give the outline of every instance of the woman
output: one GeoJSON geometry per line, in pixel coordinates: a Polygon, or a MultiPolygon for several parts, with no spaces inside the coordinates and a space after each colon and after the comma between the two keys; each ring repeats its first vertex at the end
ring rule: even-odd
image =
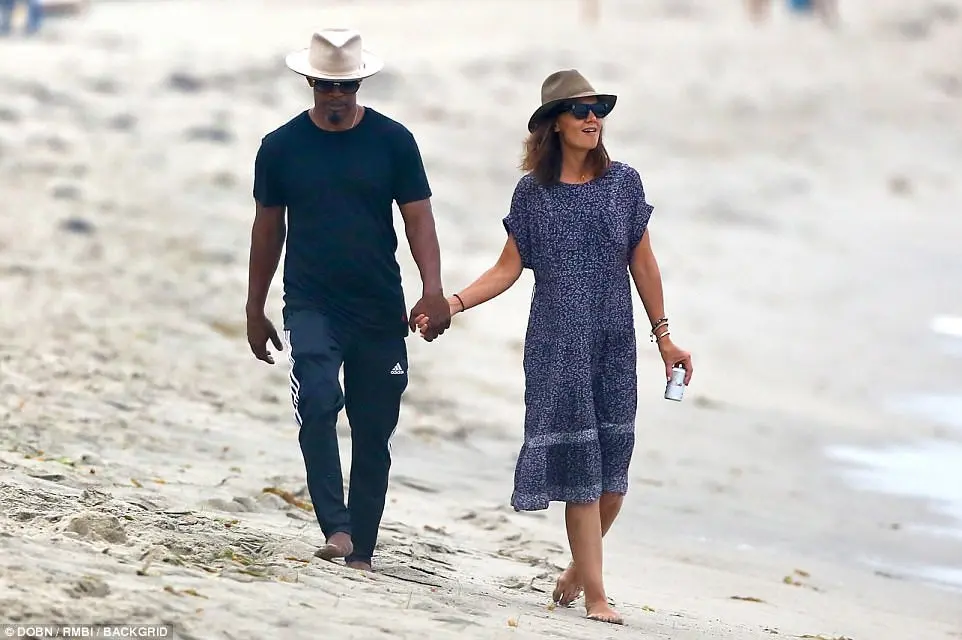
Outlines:
{"type": "Polygon", "coordinates": [[[642,299],[669,378],[673,364],[685,364],[687,385],[692,375],[691,356],[672,342],[664,312],[661,277],[646,228],[653,208],[647,203],[639,174],[627,164],[611,161],[602,142],[604,119],[616,104],[616,96],[597,93],[576,70],[564,70],[548,76],[542,87],[542,104],[530,118],[522,168],[528,173],[519,180],[504,224],[508,237],[498,262],[463,291],[448,298],[454,316],[504,293],[519,277],[524,267],[534,270],[535,284],[524,350],[526,416],[523,445],[517,462],[512,505],[516,510],[545,510],[551,501],[563,501],[572,562],[558,579],[553,599],[568,606],[584,591],[588,618],[622,625],[624,618],[609,606],[602,578],[602,538],[616,518],[628,487],[628,470],[634,444],[634,426],[637,400],[636,347],[629,272],[642,299]]]}

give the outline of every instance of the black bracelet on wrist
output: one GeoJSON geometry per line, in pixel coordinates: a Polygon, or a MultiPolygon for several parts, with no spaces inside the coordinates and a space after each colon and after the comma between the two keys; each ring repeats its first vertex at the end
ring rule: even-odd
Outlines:
{"type": "Polygon", "coordinates": [[[462,308],[462,312],[466,310],[466,306],[463,300],[460,296],[460,295],[456,293],[452,295],[458,300],[462,308]]]}
{"type": "Polygon", "coordinates": [[[662,317],[653,324],[650,332],[652,336],[660,327],[668,324],[668,317],[662,317]]]}

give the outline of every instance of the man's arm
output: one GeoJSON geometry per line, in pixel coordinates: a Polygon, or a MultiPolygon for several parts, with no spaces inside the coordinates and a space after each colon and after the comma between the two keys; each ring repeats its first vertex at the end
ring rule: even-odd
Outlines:
{"type": "Polygon", "coordinates": [[[430,199],[424,199],[399,206],[405,226],[405,230],[411,252],[419,270],[423,286],[422,296],[443,295],[443,290],[441,276],[441,268],[440,249],[430,199]]]}
{"type": "Polygon", "coordinates": [[[425,337],[429,342],[445,331],[450,325],[450,309],[444,297],[441,273],[440,249],[430,199],[432,195],[419,149],[413,135],[406,131],[395,140],[395,168],[393,178],[393,194],[404,221],[406,234],[413,257],[418,267],[422,282],[422,296],[409,313],[409,328],[414,332],[417,328],[416,318],[423,315],[429,318],[425,337]]]}
{"type": "Polygon", "coordinates": [[[283,350],[283,346],[275,327],[266,316],[265,307],[270,285],[278,265],[285,238],[286,225],[284,217],[285,206],[266,207],[258,202],[251,234],[251,247],[250,251],[248,293],[246,308],[248,344],[256,358],[270,364],[274,364],[274,360],[267,347],[269,340],[277,350],[283,350]]]}
{"type": "Polygon", "coordinates": [[[420,273],[422,282],[422,295],[409,314],[409,328],[414,332],[418,326],[418,319],[421,315],[428,317],[427,326],[423,333],[426,340],[431,341],[443,333],[450,325],[451,319],[450,308],[444,296],[441,275],[440,251],[435,224],[429,199],[423,199],[399,205],[411,251],[420,273]]]}
{"type": "Polygon", "coordinates": [[[270,364],[275,363],[267,348],[267,341],[271,342],[277,350],[282,350],[283,346],[275,328],[266,315],[265,308],[270,286],[278,266],[286,234],[285,213],[286,207],[282,182],[278,180],[277,147],[267,143],[266,137],[258,150],[255,160],[253,194],[256,205],[255,218],[252,226],[249,265],[248,292],[246,308],[248,343],[255,357],[270,364]]]}
{"type": "Polygon", "coordinates": [[[256,206],[255,218],[252,226],[249,265],[248,297],[246,306],[248,315],[252,313],[263,314],[270,286],[277,269],[286,235],[285,206],[266,207],[258,202],[256,206]]]}

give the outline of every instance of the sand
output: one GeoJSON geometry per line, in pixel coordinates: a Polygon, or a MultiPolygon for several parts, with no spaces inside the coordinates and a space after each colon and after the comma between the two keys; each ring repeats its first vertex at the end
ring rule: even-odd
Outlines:
{"type": "MultiPolygon", "coordinates": [[[[885,399],[930,380],[960,389],[962,374],[951,360],[922,360],[930,317],[962,315],[958,295],[961,185],[962,2],[844,1],[837,30],[777,12],[766,26],[748,23],[739,2],[602,2],[598,25],[582,25],[575,1],[228,2],[95,2],[83,18],[49,22],[40,38],[0,41],[0,425],[0,622],[169,622],[181,638],[729,638],[814,637],[868,640],[962,638],[962,594],[940,577],[962,570],[958,524],[924,501],[850,489],[824,451],[831,445],[876,446],[923,437],[958,442],[962,434],[885,411],[885,399]],[[523,416],[521,350],[531,274],[501,298],[464,316],[435,344],[410,340],[411,382],[394,447],[395,464],[375,575],[312,559],[321,537],[308,504],[285,370],[256,362],[246,348],[244,320],[253,156],[261,136],[306,106],[307,86],[282,66],[283,53],[306,45],[312,25],[356,25],[389,66],[363,88],[362,101],[406,123],[420,143],[431,179],[448,290],[461,288],[497,258],[526,118],[537,103],[540,80],[554,69],[577,66],[597,85],[621,95],[606,135],[613,154],[639,168],[655,211],[650,231],[663,272],[674,337],[695,354],[696,378],[681,404],[665,402],[662,367],[645,334],[639,304],[639,435],[626,509],[606,542],[609,594],[628,620],[624,629],[586,622],[582,610],[549,607],[552,580],[567,561],[561,509],[518,515],[507,506],[523,416]]],[[[411,303],[419,290],[416,271],[403,240],[399,254],[411,303]]],[[[272,318],[280,319],[280,277],[268,302],[272,318]]]]}

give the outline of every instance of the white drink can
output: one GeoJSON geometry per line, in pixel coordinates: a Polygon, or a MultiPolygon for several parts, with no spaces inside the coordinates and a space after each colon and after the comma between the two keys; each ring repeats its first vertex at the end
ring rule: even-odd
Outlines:
{"type": "Polygon", "coordinates": [[[678,364],[673,367],[671,375],[666,387],[664,398],[668,400],[678,401],[682,400],[685,388],[684,382],[686,371],[682,364],[678,364]]]}

